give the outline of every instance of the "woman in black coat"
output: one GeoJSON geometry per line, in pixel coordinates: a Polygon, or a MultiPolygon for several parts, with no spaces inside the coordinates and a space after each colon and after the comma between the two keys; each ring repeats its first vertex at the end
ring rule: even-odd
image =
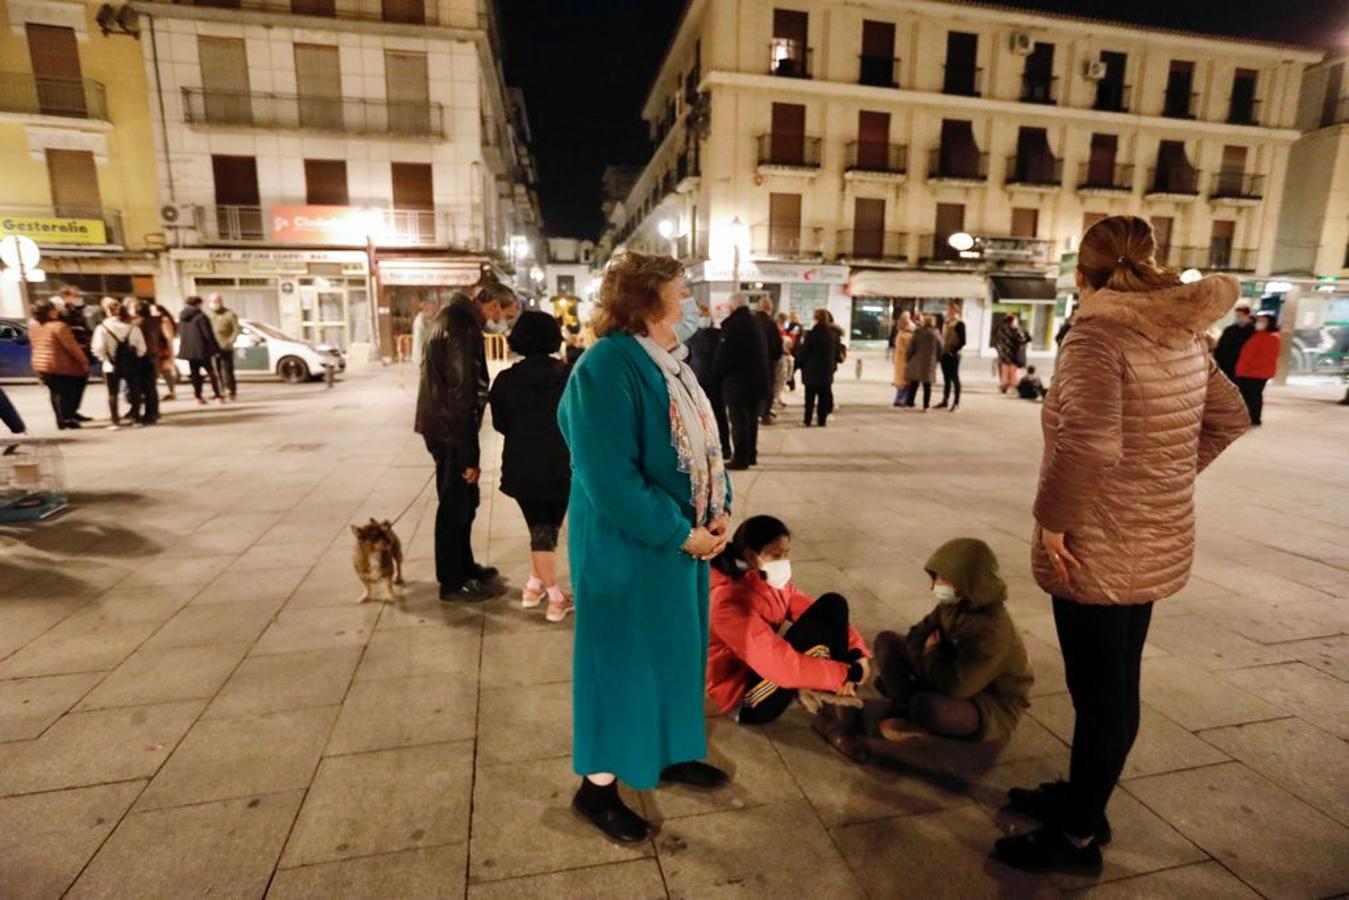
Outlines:
{"type": "Polygon", "coordinates": [[[558,408],[571,368],[555,357],[563,340],[557,320],[544,312],[528,311],[521,314],[507,340],[511,350],[525,358],[498,376],[489,394],[494,429],[504,436],[500,490],[518,502],[530,531],[532,574],[523,592],[522,607],[536,609],[547,597],[546,619],[560,623],[574,606],[558,583],[556,556],[559,532],[567,512],[571,473],[569,451],[557,423],[558,408]]]}
{"type": "Polygon", "coordinates": [[[818,404],[818,426],[824,428],[834,407],[832,386],[839,361],[840,338],[838,332],[830,323],[828,311],[824,309],[817,309],[814,314],[814,326],[802,339],[796,354],[796,368],[801,372],[805,393],[805,426],[810,426],[818,404]]]}
{"type": "Polygon", "coordinates": [[[202,297],[192,296],[185,299],[185,305],[179,315],[179,341],[178,358],[188,361],[194,394],[199,405],[207,403],[203,396],[203,372],[209,378],[215,399],[220,404],[226,403],[218,382],[214,361],[219,352],[219,348],[210,319],[201,309],[202,297]]]}

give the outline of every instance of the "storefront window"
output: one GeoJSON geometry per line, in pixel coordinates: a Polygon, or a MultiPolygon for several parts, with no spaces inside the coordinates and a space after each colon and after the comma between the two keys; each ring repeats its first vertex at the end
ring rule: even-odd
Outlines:
{"type": "Polygon", "coordinates": [[[851,341],[884,342],[888,340],[892,319],[892,301],[888,298],[878,298],[862,297],[853,299],[853,307],[851,329],[851,341]]]}
{"type": "Polygon", "coordinates": [[[1343,381],[1349,371],[1349,294],[1307,292],[1283,308],[1288,312],[1280,329],[1285,340],[1291,340],[1288,358],[1288,374],[1290,379],[1300,383],[1322,383],[1343,381]]]}

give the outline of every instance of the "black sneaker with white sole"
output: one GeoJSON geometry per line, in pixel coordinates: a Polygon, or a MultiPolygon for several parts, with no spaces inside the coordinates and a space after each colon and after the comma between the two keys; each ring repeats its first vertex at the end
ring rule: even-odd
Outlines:
{"type": "MultiPolygon", "coordinates": [[[[1062,827],[1065,821],[1069,787],[1065,781],[1043,782],[1035,789],[1013,788],[1008,791],[1009,808],[1049,826],[1062,827]]],[[[1113,838],[1112,830],[1108,820],[1103,814],[1094,834],[1095,843],[1101,847],[1110,844],[1113,838]]]]}
{"type": "Polygon", "coordinates": [[[1038,873],[1059,872],[1093,877],[1100,874],[1102,867],[1101,847],[1093,840],[1081,847],[1060,829],[1047,827],[1018,835],[1005,837],[997,841],[992,856],[1000,861],[1019,870],[1038,873]]]}

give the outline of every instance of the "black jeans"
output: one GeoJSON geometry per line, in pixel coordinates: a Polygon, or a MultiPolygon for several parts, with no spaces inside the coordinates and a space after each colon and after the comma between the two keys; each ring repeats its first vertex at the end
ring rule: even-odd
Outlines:
{"type": "Polygon", "coordinates": [[[83,391],[83,383],[86,379],[82,376],[77,376],[54,374],[41,374],[40,379],[48,389],[50,402],[58,427],[73,420],[78,409],[78,399],[83,391]]]}
{"type": "Polygon", "coordinates": [[[1238,378],[1236,384],[1247,406],[1252,424],[1261,425],[1263,405],[1263,395],[1268,379],[1238,378]]]}
{"type": "Polygon", "coordinates": [[[746,405],[728,404],[727,411],[733,446],[732,466],[743,467],[757,464],[757,447],[760,409],[758,404],[746,405]]]}
{"type": "Polygon", "coordinates": [[[137,402],[135,389],[131,391],[132,404],[131,415],[146,424],[152,424],[159,419],[159,399],[156,382],[158,362],[147,358],[141,360],[135,376],[139,386],[139,405],[137,402]]]}
{"type": "Polygon", "coordinates": [[[190,377],[195,397],[199,399],[203,399],[203,373],[209,379],[214,396],[218,398],[222,396],[213,359],[189,359],[190,377]]]}
{"type": "Polygon", "coordinates": [[[911,408],[915,407],[916,400],[919,387],[921,383],[923,402],[923,409],[929,409],[931,401],[931,391],[932,387],[931,382],[924,382],[910,381],[907,390],[907,394],[906,405],[911,408]]]}
{"type": "MultiPolygon", "coordinates": [[[[819,597],[785,633],[784,638],[796,651],[807,655],[838,660],[848,659],[849,651],[849,615],[846,598],[836,593],[828,593],[819,597]]],[[[746,691],[737,720],[742,724],[762,724],[776,720],[784,712],[796,695],[795,689],[781,687],[750,670],[746,684],[746,691]]]]}
{"type": "Polygon", "coordinates": [[[811,425],[812,417],[816,414],[818,405],[818,425],[822,427],[826,426],[828,417],[834,410],[834,401],[832,383],[822,385],[805,385],[804,418],[804,424],[811,425]]]}
{"type": "Polygon", "coordinates": [[[221,350],[216,359],[221,386],[228,394],[231,399],[237,396],[237,384],[235,374],[235,367],[234,350],[221,350]]]}
{"type": "Polygon", "coordinates": [[[946,407],[952,398],[952,393],[954,390],[954,402],[949,405],[959,406],[961,395],[960,365],[961,359],[960,354],[942,355],[940,363],[943,379],[943,394],[941,405],[946,407]]]}
{"type": "Polygon", "coordinates": [[[121,419],[119,406],[121,387],[125,384],[128,396],[129,416],[132,420],[139,421],[142,402],[141,392],[143,388],[138,364],[129,371],[125,372],[109,369],[104,372],[104,380],[107,388],[110,417],[113,424],[120,424],[121,419]]]}
{"type": "Polygon", "coordinates": [[[1073,836],[1086,837],[1096,831],[1138,732],[1140,712],[1139,688],[1142,650],[1145,643],[1152,612],[1152,603],[1132,605],[1093,605],[1054,596],[1053,611],[1065,667],[1065,675],[1076,716],[1071,752],[1069,806],[1064,828],[1073,836]]]}
{"type": "Polygon", "coordinates": [[[426,439],[425,443],[435,462],[438,503],[435,522],[435,542],[436,576],[442,589],[453,590],[460,588],[471,578],[475,577],[478,567],[474,558],[471,543],[472,528],[480,498],[479,485],[465,482],[463,475],[468,467],[461,453],[451,446],[426,439]]]}
{"type": "Polygon", "coordinates": [[[729,461],[731,450],[730,430],[726,407],[723,402],[719,388],[710,391],[705,387],[715,417],[723,458],[729,461]]]}

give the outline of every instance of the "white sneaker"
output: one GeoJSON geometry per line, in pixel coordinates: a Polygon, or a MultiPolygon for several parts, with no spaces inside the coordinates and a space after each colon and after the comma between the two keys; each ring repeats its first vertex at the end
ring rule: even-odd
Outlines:
{"type": "Polygon", "coordinates": [[[121,430],[119,424],[114,423],[106,426],[106,430],[113,431],[121,430]]]}

